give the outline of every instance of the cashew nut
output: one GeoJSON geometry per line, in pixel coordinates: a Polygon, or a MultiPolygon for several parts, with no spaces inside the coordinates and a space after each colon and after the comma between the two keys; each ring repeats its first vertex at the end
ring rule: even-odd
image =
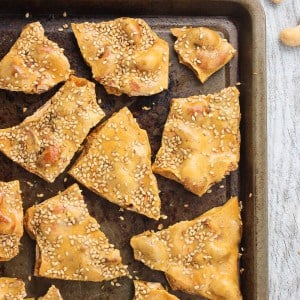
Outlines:
{"type": "Polygon", "coordinates": [[[153,71],[157,69],[163,58],[163,52],[160,46],[157,42],[150,48],[144,51],[139,53],[136,58],[136,64],[139,69],[145,71],[153,71]]]}
{"type": "Polygon", "coordinates": [[[49,145],[51,146],[46,147],[44,151],[41,154],[39,158],[38,163],[41,165],[47,165],[45,164],[51,165],[55,164],[60,158],[61,155],[60,150],[59,148],[53,145],[49,145]]]}
{"type": "Polygon", "coordinates": [[[272,0],[272,2],[276,4],[279,4],[283,1],[281,0],[272,0]]]}
{"type": "Polygon", "coordinates": [[[135,44],[139,44],[140,43],[141,35],[141,30],[139,24],[134,20],[130,19],[126,19],[121,23],[122,28],[128,36],[135,44]]]}
{"type": "Polygon", "coordinates": [[[288,28],[284,29],[280,32],[280,39],[285,45],[294,47],[295,46],[300,46],[300,25],[297,26],[292,28],[288,28]]]}

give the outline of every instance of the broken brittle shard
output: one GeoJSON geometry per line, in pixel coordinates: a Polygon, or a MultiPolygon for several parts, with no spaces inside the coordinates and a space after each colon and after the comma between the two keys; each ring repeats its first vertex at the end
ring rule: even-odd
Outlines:
{"type": "Polygon", "coordinates": [[[30,236],[37,241],[36,254],[36,261],[34,271],[35,276],[39,276],[56,279],[88,281],[100,282],[104,280],[110,280],[118,277],[127,275],[127,267],[123,265],[119,250],[115,249],[114,245],[110,244],[104,233],[100,230],[100,226],[97,222],[89,213],[78,185],[74,184],[56,196],[30,208],[26,211],[25,218],[25,227],[30,236]]]}
{"type": "Polygon", "coordinates": [[[54,42],[50,40],[45,36],[44,29],[40,23],[41,22],[34,22],[26,25],[23,29],[20,36],[14,44],[8,53],[4,56],[0,62],[0,88],[12,91],[21,91],[28,94],[39,94],[47,91],[59,83],[68,79],[71,73],[69,61],[64,54],[62,49],[54,42]]]}
{"type": "Polygon", "coordinates": [[[175,224],[163,230],[155,232],[151,231],[147,231],[133,237],[130,242],[134,252],[134,257],[152,269],[164,272],[168,281],[173,289],[200,296],[210,299],[238,300],[242,298],[239,287],[239,245],[241,237],[241,226],[240,209],[237,197],[233,197],[226,203],[222,206],[213,208],[197,218],[190,221],[183,221],[175,224]]]}

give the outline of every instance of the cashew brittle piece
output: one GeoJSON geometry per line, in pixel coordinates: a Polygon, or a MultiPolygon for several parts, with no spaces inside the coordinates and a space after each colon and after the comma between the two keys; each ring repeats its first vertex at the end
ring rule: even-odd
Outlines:
{"type": "Polygon", "coordinates": [[[204,27],[199,27],[197,28],[175,28],[171,29],[172,34],[178,38],[174,45],[174,47],[179,56],[179,61],[193,70],[201,82],[203,83],[213,74],[220,69],[232,59],[236,51],[230,43],[225,39],[221,38],[218,32],[204,27]]]}
{"type": "Polygon", "coordinates": [[[112,21],[108,21],[99,23],[90,23],[72,24],[72,28],[83,56],[86,62],[92,69],[93,77],[100,83],[101,83],[109,94],[119,95],[124,94],[131,96],[151,95],[156,94],[168,88],[169,52],[169,47],[167,42],[158,37],[145,21],[141,19],[127,18],[119,18],[112,21]]]}
{"type": "Polygon", "coordinates": [[[120,253],[108,240],[104,233],[100,230],[100,226],[97,222],[89,213],[78,185],[74,184],[56,196],[30,208],[26,211],[25,218],[25,227],[30,236],[37,241],[36,254],[36,260],[34,272],[35,276],[68,280],[75,280],[100,282],[104,280],[110,280],[118,277],[127,275],[127,267],[123,265],[120,253]]]}
{"type": "Polygon", "coordinates": [[[56,94],[32,115],[28,117],[20,124],[16,126],[4,129],[0,129],[0,150],[12,160],[31,172],[52,183],[65,169],[89,132],[105,115],[101,108],[97,105],[94,83],[82,78],[71,76],[69,80],[64,84],[56,94]]]}
{"type": "Polygon", "coordinates": [[[232,197],[227,203],[222,206],[214,208],[208,211],[194,220],[180,222],[158,232],[148,231],[132,237],[131,242],[134,252],[134,257],[152,269],[163,271],[173,289],[200,296],[210,299],[241,300],[242,298],[239,287],[239,245],[241,237],[241,226],[240,209],[237,197],[232,197]]]}
{"type": "Polygon", "coordinates": [[[234,87],[230,87],[222,90],[221,92],[213,94],[194,96],[186,98],[180,98],[172,100],[170,112],[164,128],[161,147],[158,152],[152,167],[153,171],[163,176],[181,183],[188,190],[199,196],[203,195],[213,184],[222,180],[224,176],[237,169],[240,155],[239,151],[240,143],[239,121],[240,123],[239,91],[234,87]]]}
{"type": "Polygon", "coordinates": [[[67,58],[63,53],[63,49],[58,46],[55,42],[51,41],[45,36],[43,26],[38,22],[27,24],[23,29],[20,36],[7,54],[0,62],[0,88],[15,91],[21,91],[28,94],[39,94],[47,91],[59,83],[68,79],[71,73],[70,66],[67,58]]]}
{"type": "Polygon", "coordinates": [[[22,203],[20,186],[19,181],[15,180],[10,182],[0,182],[0,261],[7,261],[11,259],[16,256],[19,252],[19,246],[20,240],[23,234],[23,210],[22,203]]]}

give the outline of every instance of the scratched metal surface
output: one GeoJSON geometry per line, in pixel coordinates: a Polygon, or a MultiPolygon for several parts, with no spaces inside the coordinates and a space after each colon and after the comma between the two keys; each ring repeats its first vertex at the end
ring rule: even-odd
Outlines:
{"type": "MultiPolygon", "coordinates": [[[[188,18],[170,17],[154,17],[145,19],[159,35],[170,44],[170,75],[169,89],[157,95],[149,97],[131,97],[123,96],[119,97],[106,94],[101,85],[96,85],[97,96],[103,100],[101,106],[105,111],[108,117],[114,112],[127,105],[137,119],[140,126],[148,131],[152,152],[153,160],[160,144],[163,127],[169,110],[170,98],[175,97],[182,97],[199,94],[216,92],[237,82],[238,70],[238,57],[234,58],[227,66],[213,76],[203,85],[199,83],[192,71],[179,63],[173,48],[174,39],[171,35],[169,29],[174,26],[208,26],[219,31],[237,48],[238,32],[235,23],[226,17],[192,17],[188,18]],[[152,107],[149,111],[142,110],[143,106],[152,107]]],[[[165,227],[178,221],[191,219],[214,207],[225,203],[229,197],[240,193],[239,172],[236,171],[212,188],[212,192],[204,195],[200,198],[187,191],[179,184],[157,175],[159,187],[161,191],[162,213],[168,216],[168,220],[154,221],[132,212],[120,212],[119,207],[98,196],[81,186],[91,215],[95,217],[101,225],[102,229],[109,239],[121,252],[124,263],[128,264],[131,274],[144,280],[161,282],[166,288],[170,289],[162,272],[152,271],[141,263],[134,260],[132,250],[129,245],[129,241],[132,236],[148,229],[157,229],[158,224],[162,223],[165,227]],[[119,220],[120,215],[124,217],[124,221],[119,220]],[[183,205],[189,203],[189,208],[183,205]]],[[[33,276],[33,269],[35,258],[35,242],[25,233],[21,241],[22,245],[18,256],[9,262],[0,264],[0,275],[18,277],[25,281],[28,296],[42,296],[51,284],[55,284],[60,290],[65,300],[84,299],[88,300],[97,299],[124,300],[133,299],[133,282],[127,278],[119,278],[120,287],[112,286],[110,282],[99,283],[53,280],[33,276]]],[[[76,43],[75,38],[70,28],[61,32],[57,30],[64,24],[87,21],[101,21],[110,17],[84,17],[64,18],[60,15],[32,16],[28,20],[23,16],[2,16],[0,20],[0,59],[4,56],[17,38],[23,26],[28,23],[37,20],[41,21],[48,37],[64,48],[67,56],[76,75],[92,80],[90,69],[84,62],[76,43]]],[[[72,184],[74,180],[64,172],[52,185],[48,183],[13,163],[0,153],[0,180],[6,181],[16,179],[20,180],[23,194],[24,209],[55,195],[72,184]],[[37,194],[45,194],[41,199],[37,194]]],[[[27,95],[5,91],[0,91],[0,127],[4,128],[17,124],[30,115],[58,90],[59,86],[42,95],[27,95]]],[[[179,292],[171,291],[181,299],[202,299],[179,292]]],[[[252,266],[243,266],[248,269],[252,266]]],[[[243,156],[240,163],[243,164],[243,156]]]]}

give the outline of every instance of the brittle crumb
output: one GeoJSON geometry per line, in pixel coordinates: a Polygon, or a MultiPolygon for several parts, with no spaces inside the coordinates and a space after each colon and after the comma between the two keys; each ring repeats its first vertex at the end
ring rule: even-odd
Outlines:
{"type": "Polygon", "coordinates": [[[159,230],[163,229],[163,224],[160,223],[157,228],[159,230]]]}

